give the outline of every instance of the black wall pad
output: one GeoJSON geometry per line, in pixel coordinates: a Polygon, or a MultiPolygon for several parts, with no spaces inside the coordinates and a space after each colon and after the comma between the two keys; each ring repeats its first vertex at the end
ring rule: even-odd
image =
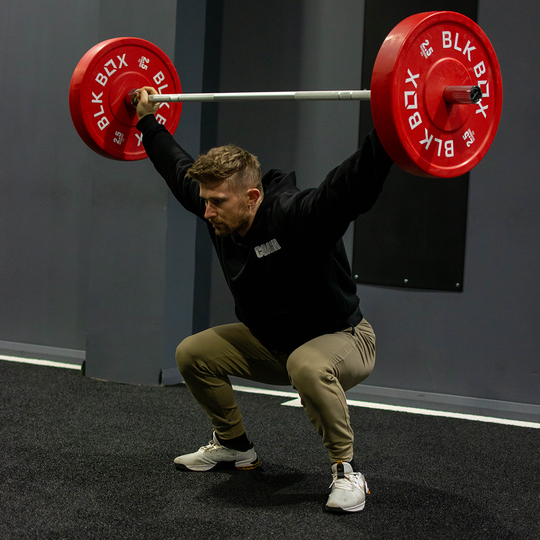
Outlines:
{"type": "MultiPolygon", "coordinates": [[[[387,180],[382,194],[372,210],[355,221],[354,230],[353,273],[358,283],[409,288],[451,291],[462,291],[463,287],[468,196],[469,174],[451,179],[429,179],[413,176],[394,165],[387,180]]],[[[384,40],[397,23],[414,13],[445,10],[462,13],[473,20],[477,19],[477,1],[467,2],[460,0],[444,2],[424,0],[415,0],[406,3],[398,0],[389,0],[382,9],[380,2],[366,0],[365,7],[362,76],[362,88],[370,88],[371,74],[378,51],[384,40]]],[[[362,102],[360,117],[360,141],[373,127],[370,103],[362,102]]]]}

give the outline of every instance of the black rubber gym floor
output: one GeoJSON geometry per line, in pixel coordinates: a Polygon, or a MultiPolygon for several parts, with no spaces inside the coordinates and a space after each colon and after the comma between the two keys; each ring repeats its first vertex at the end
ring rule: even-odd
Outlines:
{"type": "Polygon", "coordinates": [[[320,539],[489,539],[540,539],[540,430],[462,420],[352,407],[351,416],[356,435],[355,458],[371,489],[364,511],[344,516],[323,512],[332,475],[326,453],[302,409],[280,405],[288,398],[242,393],[237,395],[249,436],[254,442],[263,466],[251,472],[228,470],[199,473],[178,472],[171,462],[178,454],[194,451],[211,439],[211,426],[185,387],[151,387],[119,384],[85,378],[77,371],[0,361],[1,396],[0,407],[0,539],[115,539],[320,539]]]}

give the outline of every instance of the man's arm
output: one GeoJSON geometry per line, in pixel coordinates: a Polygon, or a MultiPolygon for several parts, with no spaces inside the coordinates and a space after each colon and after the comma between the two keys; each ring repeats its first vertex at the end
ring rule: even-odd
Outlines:
{"type": "Polygon", "coordinates": [[[194,161],[192,157],[177,143],[167,129],[156,120],[155,115],[161,103],[148,102],[148,95],[157,94],[156,90],[148,86],[138,90],[138,98],[137,113],[138,119],[137,128],[143,133],[143,144],[147,154],[157,171],[165,180],[174,195],[186,209],[201,216],[202,203],[198,193],[198,185],[185,177],[187,171],[194,161]]]}
{"type": "Polygon", "coordinates": [[[372,131],[365,139],[361,147],[340,165],[328,173],[325,179],[318,188],[302,193],[297,201],[297,215],[303,229],[321,237],[326,237],[330,241],[337,241],[346,231],[351,221],[355,220],[360,214],[368,212],[373,206],[382,190],[384,182],[393,163],[380,142],[376,132],[372,131]]]}

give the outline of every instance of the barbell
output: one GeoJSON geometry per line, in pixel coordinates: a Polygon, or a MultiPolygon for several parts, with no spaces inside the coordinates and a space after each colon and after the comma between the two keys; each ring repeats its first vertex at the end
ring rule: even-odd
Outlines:
{"type": "Polygon", "coordinates": [[[85,143],[100,155],[113,159],[131,161],[146,158],[141,135],[136,128],[136,89],[152,85],[159,93],[148,97],[150,101],[161,103],[155,117],[173,134],[179,123],[183,102],[208,102],[269,100],[370,101],[373,121],[383,146],[395,163],[408,172],[419,176],[449,178],[464,174],[477,165],[487,152],[496,134],[502,110],[502,80],[497,57],[488,38],[475,22],[460,13],[448,11],[416,13],[403,20],[390,33],[382,44],[373,67],[370,90],[209,93],[183,94],[179,77],[170,59],[154,44],[139,38],[125,37],[106,40],[91,48],[82,58],[74,70],[69,89],[69,105],[74,126],[85,143]]]}
{"type": "MultiPolygon", "coordinates": [[[[371,97],[371,90],[340,90],[336,91],[303,91],[259,92],[211,93],[175,94],[167,94],[149,95],[149,102],[214,102],[237,101],[280,100],[303,100],[307,101],[342,100],[352,100],[369,101],[371,97]]],[[[483,95],[479,86],[453,86],[445,88],[443,98],[448,103],[478,103],[483,95]]],[[[137,97],[138,89],[135,89],[126,96],[126,102],[136,108],[138,101],[137,97]]]]}

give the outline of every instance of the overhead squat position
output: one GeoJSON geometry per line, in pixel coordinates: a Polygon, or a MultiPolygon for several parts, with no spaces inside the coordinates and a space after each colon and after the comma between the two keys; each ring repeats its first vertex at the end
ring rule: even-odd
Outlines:
{"type": "Polygon", "coordinates": [[[292,385],[298,392],[305,410],[328,452],[333,480],[325,510],[339,512],[355,512],[364,509],[367,485],[363,475],[353,465],[353,436],[345,393],[370,375],[375,363],[375,333],[361,311],[342,238],[352,220],[371,209],[377,199],[392,163],[375,133],[371,133],[355,153],[327,175],[319,187],[300,191],[296,186],[294,174],[272,169],[262,177],[257,157],[233,145],[213,149],[194,161],[154,117],[160,105],[148,101],[148,94],[156,94],[156,89],[145,87],[139,91],[137,112],[146,152],[174,195],[187,210],[207,221],[209,232],[235,303],[235,309],[239,322],[211,328],[185,339],[177,348],[176,361],[187,387],[208,415],[213,427],[212,441],[195,452],[177,457],[174,461],[178,469],[207,472],[222,463],[231,462],[239,469],[254,469],[260,464],[255,449],[247,437],[229,378],[234,376],[275,385],[292,385]]]}

